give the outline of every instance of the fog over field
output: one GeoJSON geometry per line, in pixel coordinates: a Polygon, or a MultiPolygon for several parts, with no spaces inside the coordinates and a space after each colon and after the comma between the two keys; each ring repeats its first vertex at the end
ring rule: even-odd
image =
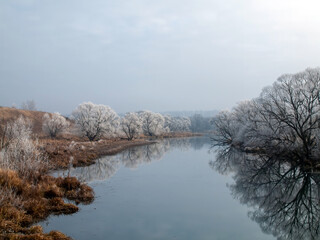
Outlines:
{"type": "Polygon", "coordinates": [[[296,0],[241,1],[203,0],[193,1],[189,0],[153,1],[140,0],[124,1],[97,0],[87,1],[72,0],[68,1],[14,0],[10,1],[0,0],[0,106],[20,105],[27,100],[35,100],[38,109],[52,112],[57,111],[68,115],[79,104],[86,101],[108,105],[119,113],[148,109],[156,112],[202,110],[220,110],[233,107],[237,102],[258,96],[262,88],[271,84],[283,73],[295,73],[310,67],[318,67],[320,62],[320,17],[318,13],[320,3],[315,0],[300,1],[296,0]]]}

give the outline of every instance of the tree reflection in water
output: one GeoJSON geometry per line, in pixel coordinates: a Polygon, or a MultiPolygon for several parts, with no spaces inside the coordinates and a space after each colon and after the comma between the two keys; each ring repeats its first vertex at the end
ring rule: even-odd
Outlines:
{"type": "Polygon", "coordinates": [[[65,175],[69,174],[77,177],[83,181],[88,182],[99,180],[104,180],[110,178],[118,171],[121,166],[124,166],[130,168],[137,168],[140,164],[151,163],[152,161],[159,160],[163,157],[163,155],[171,149],[175,149],[186,150],[192,147],[196,150],[202,148],[206,144],[208,144],[208,138],[178,138],[176,139],[165,139],[154,144],[147,145],[143,146],[134,147],[126,150],[116,155],[112,156],[106,156],[96,160],[95,164],[88,166],[84,167],[72,168],[70,170],[57,173],[58,175],[61,174],[65,175]]]}
{"type": "Polygon", "coordinates": [[[141,164],[145,163],[149,163],[155,160],[160,160],[164,154],[166,152],[169,150],[170,146],[169,142],[165,141],[153,144],[144,146],[134,147],[122,152],[119,156],[121,156],[121,160],[123,165],[126,167],[132,168],[136,168],[141,164]]]}
{"type": "Polygon", "coordinates": [[[241,152],[233,148],[228,147],[219,149],[216,160],[209,164],[215,169],[221,173],[233,173],[234,183],[229,186],[234,196],[239,199],[242,204],[246,204],[253,209],[249,214],[250,218],[258,223],[265,233],[272,234],[279,239],[320,239],[319,233],[320,215],[320,175],[315,172],[300,165],[290,163],[290,159],[286,159],[280,155],[267,156],[266,154],[252,154],[241,152]]]}

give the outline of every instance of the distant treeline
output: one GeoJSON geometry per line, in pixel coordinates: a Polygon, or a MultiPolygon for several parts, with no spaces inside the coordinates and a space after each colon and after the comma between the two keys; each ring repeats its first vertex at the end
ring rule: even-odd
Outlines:
{"type": "Polygon", "coordinates": [[[161,114],[165,115],[169,115],[175,117],[191,117],[195,115],[201,115],[203,117],[207,118],[211,118],[218,114],[220,112],[217,110],[211,110],[205,111],[199,110],[195,110],[193,111],[171,111],[161,112],[161,114]]]}
{"type": "Polygon", "coordinates": [[[199,114],[194,114],[194,115],[190,117],[191,124],[190,127],[190,131],[195,132],[203,133],[205,132],[209,132],[213,130],[213,126],[211,122],[212,122],[212,117],[204,117],[203,115],[199,114]]]}

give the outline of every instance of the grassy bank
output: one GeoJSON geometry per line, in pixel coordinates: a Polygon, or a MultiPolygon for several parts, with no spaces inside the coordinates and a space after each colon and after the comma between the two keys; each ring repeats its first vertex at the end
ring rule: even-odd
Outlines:
{"type": "Polygon", "coordinates": [[[97,158],[106,155],[113,155],[118,153],[130,147],[151,144],[155,142],[144,139],[138,139],[130,141],[120,139],[116,139],[108,140],[107,139],[101,140],[95,142],[91,142],[82,140],[66,139],[41,139],[42,145],[50,160],[54,169],[63,169],[68,168],[71,163],[73,167],[87,166],[93,164],[97,158]]]}
{"type": "Polygon", "coordinates": [[[74,203],[83,203],[87,204],[93,201],[94,197],[93,190],[85,184],[79,182],[75,177],[56,178],[46,175],[39,175],[36,181],[24,179],[15,171],[0,169],[0,175],[1,197],[0,202],[1,206],[0,211],[0,239],[69,239],[60,232],[54,231],[47,234],[43,233],[41,226],[31,226],[37,222],[43,220],[51,214],[71,214],[77,212],[78,208],[75,204],[65,203],[64,198],[74,201],[74,203]]]}
{"type": "Polygon", "coordinates": [[[62,137],[58,139],[52,139],[44,138],[40,140],[43,147],[45,151],[49,157],[51,163],[55,169],[63,169],[68,168],[71,163],[73,167],[87,166],[93,164],[97,158],[107,155],[113,155],[131,147],[152,144],[164,138],[179,138],[186,137],[201,136],[201,134],[187,133],[170,133],[163,135],[159,137],[143,137],[129,141],[125,139],[116,138],[112,139],[102,139],[98,141],[91,142],[81,138],[69,136],[62,137]]]}

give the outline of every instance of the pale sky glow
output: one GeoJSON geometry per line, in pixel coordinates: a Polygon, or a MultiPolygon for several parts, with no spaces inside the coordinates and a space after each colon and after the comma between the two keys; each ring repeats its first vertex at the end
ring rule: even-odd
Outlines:
{"type": "Polygon", "coordinates": [[[31,99],[35,101],[39,109],[69,113],[81,102],[88,101],[109,105],[118,112],[123,112],[147,109],[154,111],[187,110],[205,110],[230,108],[238,102],[258,96],[263,87],[272,84],[282,73],[293,73],[301,71],[308,67],[320,67],[320,1],[277,0],[240,0],[221,1],[211,0],[170,0],[158,1],[136,0],[119,1],[97,0],[87,1],[71,0],[67,1],[55,0],[0,0],[0,105],[9,106],[31,99]]]}

